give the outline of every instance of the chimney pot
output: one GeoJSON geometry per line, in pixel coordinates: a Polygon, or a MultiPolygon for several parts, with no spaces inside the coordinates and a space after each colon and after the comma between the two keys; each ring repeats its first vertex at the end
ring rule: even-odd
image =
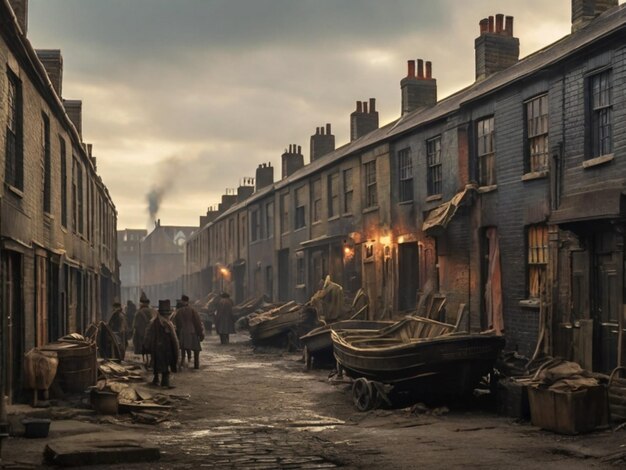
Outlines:
{"type": "Polygon", "coordinates": [[[375,98],[370,98],[369,101],[370,109],[370,113],[374,113],[376,112],[375,105],[375,98]]]}
{"type": "Polygon", "coordinates": [[[496,17],[496,33],[498,34],[502,34],[504,26],[503,27],[504,21],[504,15],[502,14],[497,14],[496,17]]]}
{"type": "Polygon", "coordinates": [[[489,32],[492,33],[494,32],[494,16],[489,16],[488,18],[489,24],[488,22],[489,28],[489,32]]]}
{"type": "Polygon", "coordinates": [[[302,152],[301,149],[301,147],[299,144],[297,148],[298,150],[297,154],[298,153],[299,156],[302,152]]]}
{"type": "Polygon", "coordinates": [[[356,104],[356,111],[357,113],[361,113],[362,111],[362,103],[361,101],[357,101],[356,104]]]}
{"type": "Polygon", "coordinates": [[[432,62],[428,61],[425,64],[426,69],[425,67],[426,72],[425,72],[427,80],[432,78],[432,62]]]}
{"type": "Polygon", "coordinates": [[[422,59],[418,59],[417,62],[417,78],[419,79],[423,79],[424,77],[424,62],[422,59]]]}
{"type": "Polygon", "coordinates": [[[362,109],[364,114],[367,114],[368,112],[368,103],[364,101],[362,104],[362,109]]]}
{"type": "Polygon", "coordinates": [[[407,78],[415,78],[416,73],[415,70],[415,61],[413,60],[409,60],[407,61],[408,67],[407,78]]]}
{"type": "Polygon", "coordinates": [[[314,134],[318,135],[320,134],[320,130],[319,127],[316,127],[316,133],[314,134]]]}
{"type": "Polygon", "coordinates": [[[488,32],[489,26],[489,22],[488,18],[484,18],[479,22],[480,30],[480,35],[482,35],[488,32]]]}
{"type": "Polygon", "coordinates": [[[513,36],[513,27],[514,17],[512,16],[506,16],[506,23],[505,30],[507,35],[509,36],[513,36]]]}
{"type": "Polygon", "coordinates": [[[326,125],[326,133],[327,135],[331,135],[331,125],[332,124],[328,123],[326,125]]]}

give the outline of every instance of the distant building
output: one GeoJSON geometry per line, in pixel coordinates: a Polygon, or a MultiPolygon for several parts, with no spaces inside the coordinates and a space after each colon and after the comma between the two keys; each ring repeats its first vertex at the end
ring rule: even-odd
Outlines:
{"type": "Polygon", "coordinates": [[[147,230],[143,229],[125,229],[117,232],[118,254],[120,265],[121,301],[124,305],[129,300],[137,303],[141,293],[141,243],[147,235],[147,230]]]}

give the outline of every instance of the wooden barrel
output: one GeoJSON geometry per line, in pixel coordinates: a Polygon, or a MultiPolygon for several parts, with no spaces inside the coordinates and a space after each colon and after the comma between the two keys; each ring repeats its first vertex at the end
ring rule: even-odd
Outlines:
{"type": "Polygon", "coordinates": [[[61,388],[65,393],[83,393],[87,388],[96,384],[97,361],[96,356],[96,343],[80,342],[73,343],[67,342],[58,342],[49,344],[40,349],[56,352],[59,361],[56,380],[61,388]]]}

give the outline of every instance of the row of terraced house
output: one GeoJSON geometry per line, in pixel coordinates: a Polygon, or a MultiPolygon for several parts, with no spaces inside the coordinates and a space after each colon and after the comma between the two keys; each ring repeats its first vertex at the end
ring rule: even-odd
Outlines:
{"type": "Polygon", "coordinates": [[[106,187],[97,173],[91,146],[82,140],[82,101],[64,99],[62,93],[63,58],[59,50],[34,50],[27,37],[28,0],[0,0],[0,63],[3,69],[0,75],[0,174],[3,183],[0,190],[0,300],[2,308],[0,322],[0,396],[6,394],[13,400],[20,398],[23,382],[23,358],[26,351],[73,332],[83,332],[90,322],[106,317],[115,296],[120,294],[116,242],[116,209],[106,187]]]}
{"type": "Polygon", "coordinates": [[[350,294],[362,287],[370,299],[372,318],[383,318],[415,308],[417,293],[433,291],[447,299],[444,320],[454,322],[461,303],[469,308],[468,325],[472,330],[496,329],[505,333],[508,349],[531,355],[541,337],[543,351],[575,360],[592,370],[607,371],[622,362],[626,286],[624,282],[624,245],[626,173],[626,6],[614,1],[572,0],[572,33],[521,60],[512,18],[498,14],[481,20],[475,44],[476,81],[445,99],[437,100],[437,85],[430,62],[408,61],[408,75],[401,80],[401,117],[380,128],[374,99],[358,103],[350,118],[350,143],[337,149],[330,125],[319,127],[310,139],[310,162],[306,165],[300,146],[290,145],[283,155],[280,178],[275,181],[271,164],[259,165],[254,186],[243,184],[237,193],[225,195],[220,206],[208,211],[186,245],[185,289],[197,298],[211,291],[227,290],[239,301],[262,293],[274,300],[307,300],[328,273],[350,294]]]}

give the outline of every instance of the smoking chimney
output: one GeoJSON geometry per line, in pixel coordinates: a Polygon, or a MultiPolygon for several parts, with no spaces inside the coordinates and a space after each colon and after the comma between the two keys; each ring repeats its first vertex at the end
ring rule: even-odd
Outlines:
{"type": "Polygon", "coordinates": [[[612,8],[618,6],[618,0],[572,0],[572,32],[575,32],[586,26],[599,15],[612,8]]]}
{"type": "Polygon", "coordinates": [[[369,111],[368,108],[368,104],[365,100],[364,102],[357,101],[356,106],[356,110],[350,116],[350,129],[351,141],[358,139],[364,135],[377,129],[379,125],[379,115],[375,108],[375,98],[370,98],[369,103],[369,111]]]}
{"type": "Polygon", "coordinates": [[[27,33],[28,21],[28,0],[8,0],[14,13],[17,18],[18,23],[24,35],[28,34],[27,33]]]}
{"type": "Polygon", "coordinates": [[[331,124],[327,123],[325,129],[323,126],[316,128],[316,133],[310,137],[310,159],[313,161],[335,150],[335,137],[331,132],[331,124]]]}
{"type": "Polygon", "coordinates": [[[519,39],[513,36],[513,16],[506,16],[506,24],[504,15],[499,14],[494,17],[492,16],[482,19],[479,24],[480,30],[480,35],[475,41],[476,80],[480,81],[515,64],[519,59],[519,39]]]}
{"type": "Polygon", "coordinates": [[[56,49],[42,49],[36,51],[37,56],[44,67],[56,93],[60,99],[62,95],[63,59],[60,50],[56,49]]]}
{"type": "Polygon", "coordinates": [[[282,177],[283,179],[289,176],[304,166],[304,158],[301,152],[301,147],[294,144],[289,146],[289,150],[287,150],[283,153],[281,158],[282,164],[282,177]]]}
{"type": "Polygon", "coordinates": [[[408,60],[408,72],[406,77],[401,80],[401,111],[402,115],[413,111],[417,108],[434,106],[437,101],[437,85],[436,81],[432,76],[432,66],[431,62],[426,62],[426,67],[424,72],[424,63],[422,59],[417,59],[417,72],[416,69],[416,61],[412,60],[408,60]]]}

